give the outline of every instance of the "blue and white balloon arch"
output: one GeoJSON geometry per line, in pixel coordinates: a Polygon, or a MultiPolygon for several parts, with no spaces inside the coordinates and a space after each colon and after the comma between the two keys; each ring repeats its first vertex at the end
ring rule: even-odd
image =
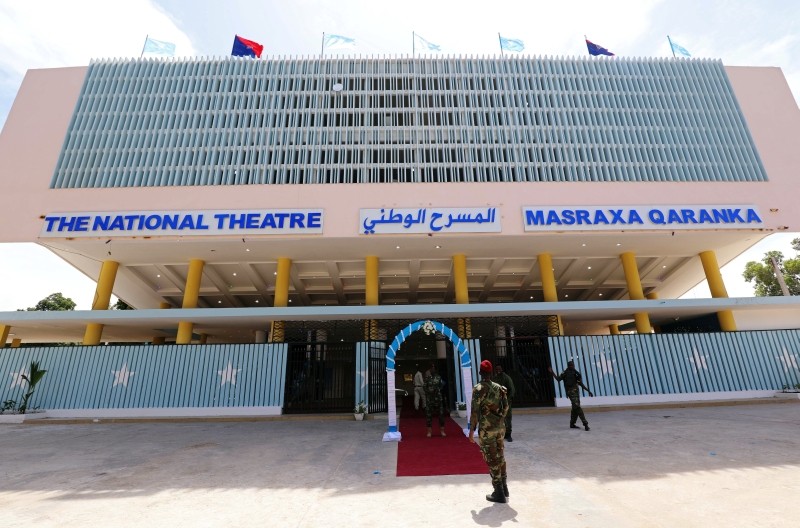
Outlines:
{"type": "Polygon", "coordinates": [[[396,335],[387,351],[386,358],[388,410],[388,429],[383,438],[384,441],[401,441],[401,434],[397,427],[396,397],[395,390],[395,360],[397,352],[405,340],[416,331],[421,330],[429,335],[439,333],[445,336],[452,342],[459,357],[464,385],[464,391],[468,416],[471,410],[470,406],[472,387],[472,363],[470,354],[465,344],[455,331],[438,321],[426,320],[422,320],[411,323],[396,335]]]}

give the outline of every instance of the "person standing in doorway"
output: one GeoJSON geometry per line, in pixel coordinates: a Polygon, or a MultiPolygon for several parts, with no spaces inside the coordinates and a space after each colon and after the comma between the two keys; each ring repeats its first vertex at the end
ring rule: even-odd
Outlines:
{"type": "Polygon", "coordinates": [[[430,368],[430,375],[425,380],[424,386],[425,390],[426,404],[425,409],[426,415],[427,437],[432,437],[432,415],[434,411],[438,412],[440,433],[441,437],[446,437],[444,429],[445,419],[441,388],[442,390],[442,379],[438,373],[435,364],[432,364],[430,368]]]}
{"type": "Polygon", "coordinates": [[[590,430],[588,423],[580,404],[579,387],[582,387],[592,398],[594,394],[583,384],[581,374],[575,368],[573,360],[569,360],[566,368],[560,375],[556,375],[549,366],[548,370],[556,381],[563,381],[566,393],[571,403],[571,407],[570,428],[577,428],[576,423],[577,419],[580,418],[586,431],[590,430]]]}
{"type": "Polygon", "coordinates": [[[419,411],[421,402],[423,410],[424,410],[426,406],[426,400],[424,386],[424,377],[417,364],[417,369],[413,379],[414,393],[414,406],[416,411],[419,411]]]}
{"type": "Polygon", "coordinates": [[[505,387],[492,381],[492,365],[490,361],[484,359],[479,366],[481,381],[473,387],[471,403],[471,412],[469,426],[469,442],[474,443],[474,433],[477,425],[481,452],[487,464],[493,485],[493,493],[486,495],[486,501],[504,503],[508,502],[509,493],[507,485],[507,469],[504,454],[505,416],[508,409],[508,404],[505,387]]]}
{"type": "Polygon", "coordinates": [[[510,442],[514,442],[511,435],[512,431],[512,414],[513,400],[515,393],[515,386],[511,377],[506,373],[505,373],[502,365],[498,364],[494,367],[494,377],[493,381],[505,387],[507,391],[508,407],[508,411],[505,418],[505,433],[504,440],[510,442]]]}

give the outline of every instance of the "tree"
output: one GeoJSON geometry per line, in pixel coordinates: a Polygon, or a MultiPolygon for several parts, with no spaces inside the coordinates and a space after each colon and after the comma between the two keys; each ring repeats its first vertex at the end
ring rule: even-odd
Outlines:
{"type": "Polygon", "coordinates": [[[134,308],[121,299],[118,299],[116,303],[110,308],[113,310],[134,310],[134,308]]]}
{"type": "Polygon", "coordinates": [[[70,311],[75,309],[76,304],[72,299],[65,297],[59,292],[50,295],[38,302],[35,307],[31,307],[27,308],[27,311],[70,311]]]}
{"type": "MultiPolygon", "coordinates": [[[[761,262],[750,261],[746,265],[742,277],[748,282],[755,282],[755,296],[779,296],[783,295],[772,264],[772,257],[776,260],[778,267],[782,272],[787,288],[791,295],[800,295],[800,253],[792,259],[785,259],[781,251],[768,251],[761,262]]],[[[800,238],[795,238],[791,243],[794,250],[800,252],[800,238]]]]}

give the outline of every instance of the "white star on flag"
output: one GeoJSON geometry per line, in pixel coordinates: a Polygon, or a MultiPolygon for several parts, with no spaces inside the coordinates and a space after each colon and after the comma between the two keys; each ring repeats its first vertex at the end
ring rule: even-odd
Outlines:
{"type": "Polygon", "coordinates": [[[221,386],[228,382],[233,385],[237,384],[236,383],[236,379],[237,373],[242,369],[233,369],[232,365],[230,361],[224,370],[219,370],[217,374],[221,376],[221,386]]]}
{"type": "Polygon", "coordinates": [[[708,370],[706,361],[707,355],[700,355],[695,347],[693,350],[693,357],[689,358],[688,357],[689,361],[693,363],[693,367],[696,373],[701,369],[708,370]]]}
{"type": "Polygon", "coordinates": [[[616,360],[612,359],[610,360],[606,358],[605,354],[601,352],[599,356],[599,362],[595,363],[601,370],[603,375],[608,374],[614,375],[613,364],[616,360]]]}
{"type": "Polygon", "coordinates": [[[126,387],[130,376],[134,376],[135,372],[129,370],[127,364],[128,363],[124,363],[121,369],[116,371],[112,370],[112,374],[116,377],[112,386],[113,387],[117,385],[122,385],[126,387]]]}
{"type": "Polygon", "coordinates": [[[780,359],[784,366],[784,372],[789,372],[790,368],[796,370],[798,369],[797,359],[795,355],[789,354],[785,347],[783,347],[783,356],[776,356],[777,359],[780,359]]]}
{"type": "Polygon", "coordinates": [[[23,387],[27,384],[23,377],[24,376],[28,377],[28,371],[23,368],[18,372],[13,372],[9,374],[14,378],[11,384],[10,389],[18,385],[23,387]]]}

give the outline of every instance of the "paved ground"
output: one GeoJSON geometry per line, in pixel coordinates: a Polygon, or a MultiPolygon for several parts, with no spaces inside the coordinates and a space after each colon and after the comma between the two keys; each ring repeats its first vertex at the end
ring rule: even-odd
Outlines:
{"type": "Polygon", "coordinates": [[[569,430],[567,413],[517,414],[514,419],[514,442],[508,445],[510,504],[489,504],[483,497],[491,490],[488,475],[396,478],[395,474],[397,445],[380,441],[387,424],[381,416],[363,422],[317,417],[251,422],[116,423],[0,425],[0,527],[170,526],[371,527],[555,526],[570,527],[796,527],[800,517],[800,402],[783,403],[710,407],[633,409],[604,412],[588,410],[592,431],[569,430]]]}

